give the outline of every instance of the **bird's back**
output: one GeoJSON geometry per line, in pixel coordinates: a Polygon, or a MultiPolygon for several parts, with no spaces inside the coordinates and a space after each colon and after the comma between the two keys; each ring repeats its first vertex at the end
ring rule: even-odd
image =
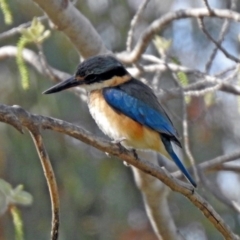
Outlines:
{"type": "Polygon", "coordinates": [[[138,115],[135,113],[139,112],[138,116],[144,118],[143,121],[140,121],[142,124],[146,125],[150,128],[164,135],[172,141],[174,141],[177,145],[181,147],[181,145],[178,139],[178,134],[171,121],[164,109],[161,105],[157,98],[152,89],[145,84],[138,80],[132,78],[131,80],[124,83],[113,88],[108,88],[103,90],[104,95],[107,102],[109,98],[109,95],[111,99],[111,89],[116,92],[118,90],[120,91],[115,94],[109,103],[113,106],[114,102],[116,103],[114,107],[118,110],[129,116],[133,113],[132,118],[136,121],[141,120],[134,118],[138,115]],[[119,97],[119,100],[115,99],[119,97]]]}

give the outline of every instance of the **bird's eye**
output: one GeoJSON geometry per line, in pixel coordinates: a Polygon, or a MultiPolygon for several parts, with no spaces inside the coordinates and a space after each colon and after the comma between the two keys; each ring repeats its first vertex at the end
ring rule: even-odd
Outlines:
{"type": "Polygon", "coordinates": [[[86,84],[89,84],[96,81],[97,79],[97,75],[95,74],[88,74],[85,78],[86,84]]]}

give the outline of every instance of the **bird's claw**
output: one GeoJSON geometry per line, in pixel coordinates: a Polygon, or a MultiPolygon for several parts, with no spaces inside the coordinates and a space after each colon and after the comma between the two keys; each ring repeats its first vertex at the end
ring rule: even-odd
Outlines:
{"type": "Polygon", "coordinates": [[[139,160],[138,155],[136,149],[133,149],[131,150],[133,155],[136,160],[139,160]]]}
{"type": "Polygon", "coordinates": [[[114,144],[118,144],[116,145],[122,144],[120,143],[126,140],[126,138],[124,137],[110,141],[114,144]]]}

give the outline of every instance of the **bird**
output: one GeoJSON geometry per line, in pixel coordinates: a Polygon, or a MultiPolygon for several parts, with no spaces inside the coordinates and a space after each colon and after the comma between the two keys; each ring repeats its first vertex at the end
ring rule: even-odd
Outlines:
{"type": "Polygon", "coordinates": [[[98,127],[109,137],[114,141],[119,141],[123,147],[129,149],[152,150],[172,159],[184,175],[193,186],[197,187],[196,183],[173,150],[172,143],[181,147],[177,132],[172,122],[151,88],[139,80],[131,76],[123,64],[112,55],[97,55],[87,59],[78,65],[76,72],[72,77],[55,85],[43,92],[43,94],[50,94],[62,91],[77,86],[84,88],[88,94],[88,104],[89,110],[98,127]]]}

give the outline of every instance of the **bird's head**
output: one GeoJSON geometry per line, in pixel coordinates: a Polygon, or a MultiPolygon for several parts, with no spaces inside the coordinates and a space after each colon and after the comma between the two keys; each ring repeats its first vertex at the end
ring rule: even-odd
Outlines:
{"type": "Polygon", "coordinates": [[[73,87],[80,86],[84,88],[88,91],[90,91],[104,88],[105,87],[117,86],[131,79],[130,75],[124,67],[118,60],[113,57],[109,55],[98,55],[100,56],[95,56],[88,59],[82,62],[78,67],[75,75],[70,78],[55,85],[42,93],[49,94],[61,91],[73,87]]]}

